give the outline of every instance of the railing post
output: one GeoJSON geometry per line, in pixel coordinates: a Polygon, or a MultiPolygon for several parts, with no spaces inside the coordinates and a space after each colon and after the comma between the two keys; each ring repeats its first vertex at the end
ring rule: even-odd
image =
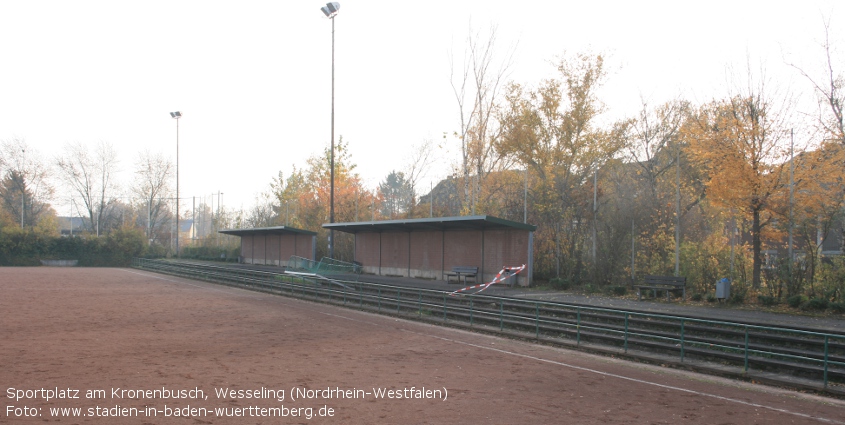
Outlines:
{"type": "Polygon", "coordinates": [[[473,326],[473,300],[474,299],[470,298],[470,326],[473,326]]]}
{"type": "Polygon", "coordinates": [[[418,307],[419,317],[422,317],[421,302],[421,290],[418,290],[418,307]]]}
{"type": "Polygon", "coordinates": [[[396,311],[398,315],[400,313],[401,299],[401,290],[398,289],[397,292],[397,309],[396,311]]]}
{"type": "Polygon", "coordinates": [[[749,355],[748,351],[749,345],[749,336],[748,327],[746,324],[745,329],[745,334],[744,355],[744,372],[747,373],[748,369],[748,365],[749,355]]]}
{"type": "Polygon", "coordinates": [[[685,343],[684,324],[684,320],[682,317],[680,324],[680,362],[684,362],[685,353],[684,348],[685,343]]]}
{"type": "Polygon", "coordinates": [[[535,303],[535,338],[539,340],[539,303],[535,303]]]}
{"type": "Polygon", "coordinates": [[[625,313],[624,328],[624,352],[627,353],[628,347],[629,325],[629,313],[627,312],[625,313]]]}
{"type": "Polygon", "coordinates": [[[576,332],[576,345],[580,345],[580,336],[581,316],[581,307],[577,307],[576,332]]]}
{"type": "Polygon", "coordinates": [[[827,389],[828,387],[828,372],[829,350],[829,335],[825,335],[824,346],[824,374],[823,378],[824,382],[824,388],[827,389]]]}
{"type": "Polygon", "coordinates": [[[500,300],[500,332],[503,331],[503,301],[500,300]]]}
{"type": "Polygon", "coordinates": [[[446,322],[447,318],[447,310],[446,299],[447,296],[444,292],[443,299],[443,321],[446,322]]]}
{"type": "Polygon", "coordinates": [[[378,288],[378,298],[377,296],[378,302],[378,312],[382,311],[381,310],[381,302],[382,298],[381,293],[381,288],[378,288]]]}

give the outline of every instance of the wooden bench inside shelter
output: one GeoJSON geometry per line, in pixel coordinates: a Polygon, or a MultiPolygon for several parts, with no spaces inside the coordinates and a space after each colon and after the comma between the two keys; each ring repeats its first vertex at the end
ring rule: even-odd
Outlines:
{"type": "Polygon", "coordinates": [[[642,292],[643,289],[652,290],[656,299],[657,295],[657,291],[666,291],[666,295],[667,301],[669,301],[671,291],[680,290],[682,294],[682,299],[685,300],[685,291],[686,277],[662,276],[649,275],[644,277],[643,284],[635,284],[634,286],[637,290],[638,300],[641,300],[642,292]]]}
{"type": "Polygon", "coordinates": [[[473,282],[477,282],[478,266],[454,266],[450,272],[445,272],[446,278],[448,284],[451,276],[456,276],[459,284],[463,277],[463,283],[466,284],[468,276],[473,278],[473,282]]]}

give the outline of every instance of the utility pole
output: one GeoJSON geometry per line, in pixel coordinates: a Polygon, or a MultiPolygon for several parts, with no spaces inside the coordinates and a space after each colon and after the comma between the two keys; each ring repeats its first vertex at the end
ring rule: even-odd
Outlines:
{"type": "Polygon", "coordinates": [[[789,212],[788,235],[788,260],[789,282],[792,283],[793,277],[793,223],[794,193],[794,129],[790,129],[790,174],[789,197],[789,212]]]}
{"type": "Polygon", "coordinates": [[[524,176],[524,223],[528,224],[527,223],[527,204],[528,182],[528,166],[526,165],[524,176]]]}
{"type": "Polygon", "coordinates": [[[597,168],[594,173],[594,186],[593,209],[593,220],[592,233],[592,260],[595,267],[596,264],[596,256],[597,234],[597,168]]]}
{"type": "MultiPolygon", "coordinates": [[[[25,224],[24,220],[25,202],[25,192],[24,177],[23,170],[20,170],[20,178],[21,200],[21,229],[24,229],[25,224]]],[[[22,156],[26,155],[25,154],[25,149],[22,149],[22,156]]],[[[22,158],[22,163],[25,162],[25,158],[22,158]]],[[[23,166],[22,168],[26,166],[22,164],[23,166]]]]}
{"type": "Polygon", "coordinates": [[[633,217],[631,220],[631,281],[633,285],[635,282],[635,220],[633,217]]]}
{"type": "Polygon", "coordinates": [[[681,200],[680,179],[680,146],[677,146],[676,155],[676,206],[675,229],[675,265],[674,276],[679,277],[679,263],[680,241],[680,204],[681,200]]]}

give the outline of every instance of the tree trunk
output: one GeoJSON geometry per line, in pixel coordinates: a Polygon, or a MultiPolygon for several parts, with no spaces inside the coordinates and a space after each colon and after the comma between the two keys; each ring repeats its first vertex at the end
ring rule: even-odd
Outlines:
{"type": "Polygon", "coordinates": [[[752,232],[753,265],[752,287],[759,290],[761,281],[761,274],[762,262],[761,253],[762,249],[761,236],[760,212],[759,209],[754,209],[753,213],[752,232]]]}

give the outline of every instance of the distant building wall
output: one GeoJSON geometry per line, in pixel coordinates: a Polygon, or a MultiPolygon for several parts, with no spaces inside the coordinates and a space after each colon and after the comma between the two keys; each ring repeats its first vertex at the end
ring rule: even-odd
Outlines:
{"type": "Polygon", "coordinates": [[[267,264],[266,247],[267,235],[263,234],[256,234],[253,238],[253,260],[252,264],[267,264]]]}
{"type": "Polygon", "coordinates": [[[316,250],[316,237],[314,232],[301,231],[296,229],[285,231],[283,227],[275,228],[239,229],[221,231],[221,233],[239,236],[241,241],[241,247],[240,262],[248,264],[287,266],[291,257],[296,256],[308,259],[315,260],[316,250]]]}
{"type": "MultiPolygon", "coordinates": [[[[531,233],[525,231],[511,230],[489,230],[484,232],[483,262],[485,266],[484,282],[492,280],[499,271],[505,266],[518,266],[531,263],[528,257],[531,233]]],[[[526,272],[517,276],[519,285],[527,285],[530,273],[526,272]]]]}
{"type": "MultiPolygon", "coordinates": [[[[265,264],[275,265],[280,266],[282,261],[281,254],[281,242],[282,240],[281,235],[275,234],[271,234],[266,236],[266,241],[265,264]]],[[[287,258],[284,260],[287,261],[287,258]]]]}
{"type": "MultiPolygon", "coordinates": [[[[457,230],[444,232],[444,238],[445,242],[444,247],[445,258],[444,265],[444,271],[450,271],[453,267],[460,266],[469,266],[478,267],[480,273],[483,269],[482,258],[482,231],[476,230],[457,230]]],[[[479,275],[479,281],[482,279],[479,275]]]]}
{"type": "MultiPolygon", "coordinates": [[[[518,229],[508,230],[461,230],[360,232],[355,235],[355,261],[362,263],[364,273],[386,276],[397,276],[441,280],[446,280],[446,275],[453,267],[462,266],[478,267],[479,271],[478,282],[488,282],[494,278],[503,267],[531,265],[531,254],[532,232],[518,229]]],[[[528,286],[531,278],[530,270],[518,275],[516,284],[528,286]]]]}
{"type": "Polygon", "coordinates": [[[380,275],[389,276],[409,276],[409,234],[405,232],[388,232],[380,234],[381,242],[381,262],[380,275]]]}
{"type": "Polygon", "coordinates": [[[363,264],[362,271],[368,274],[380,275],[381,260],[380,256],[381,252],[380,237],[381,233],[369,232],[365,233],[356,234],[355,241],[355,252],[354,254],[355,260],[363,264]]]}
{"type": "Polygon", "coordinates": [[[242,262],[248,264],[254,264],[253,255],[253,243],[254,235],[246,235],[241,237],[241,252],[242,262]]]}
{"type": "Polygon", "coordinates": [[[440,231],[427,231],[423,232],[410,232],[410,277],[430,279],[441,279],[442,275],[444,258],[443,243],[444,232],[440,231]]]}

